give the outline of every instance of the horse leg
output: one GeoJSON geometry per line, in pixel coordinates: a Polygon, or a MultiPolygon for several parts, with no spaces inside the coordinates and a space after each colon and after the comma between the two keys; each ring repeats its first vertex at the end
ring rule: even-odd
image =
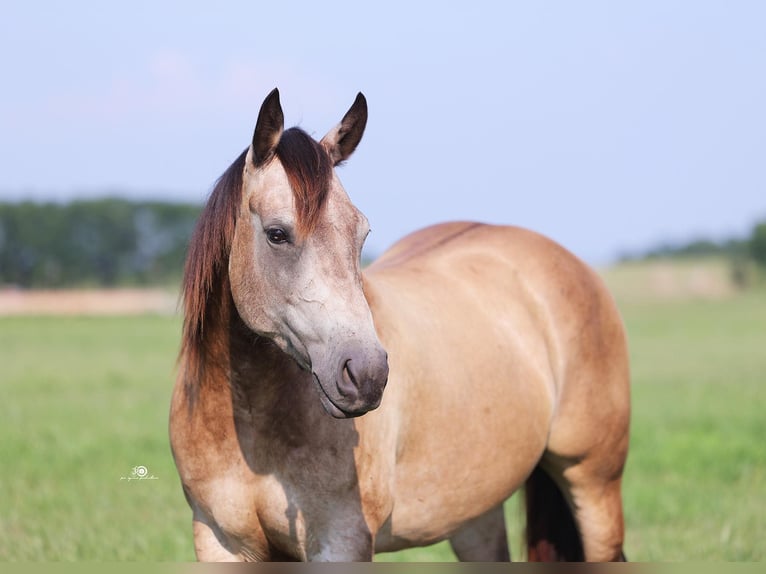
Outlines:
{"type": "Polygon", "coordinates": [[[215,525],[211,525],[204,517],[195,514],[193,521],[193,534],[195,553],[198,561],[205,562],[239,562],[243,559],[227,548],[218,529],[215,525]]]}
{"type": "Polygon", "coordinates": [[[338,503],[334,510],[334,515],[330,517],[324,516],[317,520],[310,515],[306,515],[306,527],[307,531],[305,552],[307,562],[369,562],[373,560],[374,544],[374,538],[367,525],[361,512],[355,509],[344,509],[342,503],[338,503]]]}
{"type": "Polygon", "coordinates": [[[568,484],[575,516],[582,541],[586,561],[626,561],[623,551],[624,533],[624,523],[621,490],[621,477],[606,479],[601,477],[584,460],[584,464],[571,467],[563,473],[568,484]]]}
{"type": "Polygon", "coordinates": [[[357,536],[332,537],[328,540],[314,540],[308,549],[306,559],[310,562],[371,562],[373,559],[373,551],[372,538],[363,533],[359,532],[357,536]]]}
{"type": "Polygon", "coordinates": [[[508,545],[504,511],[502,503],[500,505],[477,517],[460,527],[449,539],[450,544],[459,561],[504,562],[510,561],[510,554],[508,545]]]}
{"type": "MultiPolygon", "coordinates": [[[[574,550],[577,556],[569,555],[565,552],[552,555],[554,559],[576,560],[583,559],[588,562],[625,561],[622,547],[624,539],[624,527],[621,490],[621,473],[612,476],[603,474],[598,460],[587,458],[574,464],[555,461],[555,456],[546,460],[545,469],[551,478],[546,477],[551,489],[559,489],[561,494],[561,502],[567,506],[574,520],[569,538],[576,537],[581,544],[580,550],[574,550]]],[[[534,516],[529,516],[527,520],[534,520],[534,516]]],[[[544,552],[541,559],[546,560],[544,552]]],[[[539,468],[534,472],[543,472],[539,468]]],[[[551,529],[550,523],[546,528],[551,529]]]]}

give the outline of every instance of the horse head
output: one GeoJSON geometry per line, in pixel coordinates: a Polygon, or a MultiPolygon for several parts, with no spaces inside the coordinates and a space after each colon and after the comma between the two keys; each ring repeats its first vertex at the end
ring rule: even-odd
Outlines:
{"type": "Polygon", "coordinates": [[[268,338],[312,375],[324,408],[335,418],[356,417],[379,406],[388,376],[388,361],[374,328],[372,315],[363,291],[361,267],[361,250],[370,228],[367,219],[351,202],[335,172],[335,167],[351,155],[361,139],[367,120],[366,100],[361,92],[340,123],[318,142],[297,127],[286,130],[276,88],[263,102],[244,166],[241,202],[236,220],[229,262],[229,276],[234,304],[245,324],[258,335],[268,338]]]}

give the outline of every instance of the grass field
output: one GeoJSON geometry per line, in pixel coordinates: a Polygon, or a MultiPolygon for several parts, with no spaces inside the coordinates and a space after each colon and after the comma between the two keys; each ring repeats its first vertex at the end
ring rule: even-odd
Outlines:
{"type": "MultiPolygon", "coordinates": [[[[182,494],[167,443],[167,412],[180,324],[177,318],[158,316],[129,317],[0,317],[0,560],[193,560],[189,510],[182,494]],[[157,480],[125,480],[136,465],[144,465],[157,480]]],[[[711,298],[621,299],[621,307],[628,327],[633,365],[633,410],[631,451],[625,480],[628,558],[641,561],[730,560],[764,560],[766,553],[766,292],[754,291],[711,298]]],[[[452,560],[447,544],[379,557],[384,560],[452,560]]],[[[520,511],[512,501],[508,508],[513,548],[519,559],[520,511]]]]}
{"type": "Polygon", "coordinates": [[[193,558],[188,512],[169,451],[167,435],[167,414],[179,325],[177,319],[155,316],[114,318],[73,318],[25,317],[0,319],[0,393],[0,560],[177,560],[193,558]],[[158,480],[123,481],[136,465],[144,465],[158,480]]]}

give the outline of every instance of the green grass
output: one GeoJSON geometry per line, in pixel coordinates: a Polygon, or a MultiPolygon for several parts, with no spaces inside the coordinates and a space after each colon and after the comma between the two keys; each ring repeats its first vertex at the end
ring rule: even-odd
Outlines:
{"type": "Polygon", "coordinates": [[[766,292],[756,291],[719,301],[693,301],[622,307],[630,338],[633,372],[633,413],[631,449],[625,481],[625,499],[628,535],[627,546],[630,558],[645,560],[763,560],[766,556],[766,432],[766,292]]]}
{"type": "Polygon", "coordinates": [[[189,514],[171,457],[167,437],[167,417],[179,328],[177,319],[149,316],[125,318],[0,318],[0,497],[0,560],[185,560],[194,558],[189,514]],[[145,465],[158,480],[122,481],[137,465],[145,465]]]}
{"type": "MultiPolygon", "coordinates": [[[[167,417],[180,324],[176,318],[148,316],[119,318],[0,318],[0,560],[193,560],[189,513],[167,445],[167,417]],[[145,465],[159,480],[122,482],[135,465],[145,465]]],[[[627,528],[626,552],[631,560],[764,560],[766,549],[766,292],[755,291],[718,300],[624,301],[621,306],[629,332],[633,377],[632,441],[624,488],[627,528]]],[[[454,559],[446,542],[432,547],[385,555],[379,559],[436,561],[454,559]]],[[[507,508],[514,553],[518,557],[522,524],[515,500],[507,508]]]]}

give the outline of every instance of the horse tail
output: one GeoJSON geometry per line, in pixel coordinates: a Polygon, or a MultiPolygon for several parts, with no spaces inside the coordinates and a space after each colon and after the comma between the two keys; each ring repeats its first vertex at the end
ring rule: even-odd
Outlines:
{"type": "Polygon", "coordinates": [[[557,485],[543,469],[537,466],[527,480],[525,485],[526,531],[527,556],[529,561],[540,562],[571,561],[584,561],[583,544],[570,507],[557,485]]]}

